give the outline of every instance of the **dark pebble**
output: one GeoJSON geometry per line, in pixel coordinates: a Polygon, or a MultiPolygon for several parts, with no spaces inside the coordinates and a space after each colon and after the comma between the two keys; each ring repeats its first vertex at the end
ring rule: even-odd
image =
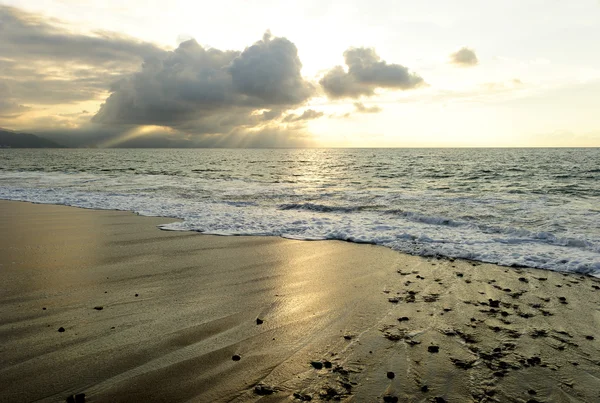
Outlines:
{"type": "Polygon", "coordinates": [[[447,403],[447,401],[442,397],[435,397],[433,401],[436,403],[447,403]]]}
{"type": "Polygon", "coordinates": [[[438,353],[439,351],[439,346],[428,346],[428,352],[433,353],[438,353]]]}
{"type": "Polygon", "coordinates": [[[259,395],[263,396],[266,395],[270,395],[274,393],[274,389],[268,386],[264,385],[256,385],[254,389],[254,392],[259,395]]]}
{"type": "Polygon", "coordinates": [[[395,373],[390,371],[391,372],[387,372],[387,378],[390,379],[394,379],[395,377],[395,373]]]}
{"type": "Polygon", "coordinates": [[[332,368],[332,363],[328,361],[324,361],[323,363],[324,367],[328,369],[332,368]]]}
{"type": "Polygon", "coordinates": [[[295,398],[302,401],[312,401],[312,396],[311,396],[307,394],[302,394],[297,392],[293,394],[294,398],[295,398]]]}
{"type": "Polygon", "coordinates": [[[531,395],[536,395],[537,393],[535,390],[531,389],[527,391],[529,392],[528,393],[531,395]]]}
{"type": "Polygon", "coordinates": [[[423,385],[420,390],[421,390],[421,392],[425,393],[429,391],[429,389],[427,385],[423,385]]]}
{"type": "Polygon", "coordinates": [[[589,335],[584,337],[587,339],[588,340],[594,340],[594,336],[589,335]]]}
{"type": "Polygon", "coordinates": [[[64,327],[60,327],[58,330],[58,332],[65,332],[65,331],[64,327]]]}
{"type": "Polygon", "coordinates": [[[383,401],[387,403],[397,403],[398,401],[398,397],[390,395],[386,395],[383,397],[383,401]]]}
{"type": "Polygon", "coordinates": [[[403,322],[403,321],[407,321],[410,319],[407,317],[402,317],[398,318],[398,321],[403,322]]]}
{"type": "Polygon", "coordinates": [[[237,354],[236,354],[232,356],[232,360],[235,361],[239,361],[241,360],[241,356],[237,354]]]}
{"type": "Polygon", "coordinates": [[[81,394],[72,395],[68,396],[66,400],[67,403],[84,403],[85,401],[85,394],[83,393],[79,393],[81,394]]]}
{"type": "Polygon", "coordinates": [[[138,297],[140,295],[136,293],[135,296],[136,297],[138,297]]]}
{"type": "Polygon", "coordinates": [[[323,363],[318,361],[311,361],[311,363],[310,363],[314,368],[319,370],[323,368],[323,363]]]}
{"type": "Polygon", "coordinates": [[[497,300],[488,299],[489,303],[489,306],[494,308],[498,308],[501,301],[497,300]]]}
{"type": "Polygon", "coordinates": [[[263,324],[265,322],[259,318],[256,318],[256,324],[259,325],[263,324]]]}
{"type": "Polygon", "coordinates": [[[343,337],[345,338],[343,339],[350,340],[352,339],[352,335],[344,335],[343,337]]]}
{"type": "Polygon", "coordinates": [[[520,277],[518,280],[522,282],[528,283],[529,281],[528,279],[524,277],[520,277]]]}
{"type": "Polygon", "coordinates": [[[103,307],[101,306],[97,306],[93,308],[96,310],[99,310],[97,311],[103,310],[103,307]]]}
{"type": "Polygon", "coordinates": [[[46,307],[41,308],[44,310],[46,310],[46,307]]]}

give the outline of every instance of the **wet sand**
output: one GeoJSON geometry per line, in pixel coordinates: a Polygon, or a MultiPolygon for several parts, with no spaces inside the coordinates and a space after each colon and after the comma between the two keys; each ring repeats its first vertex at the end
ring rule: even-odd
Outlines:
{"type": "Polygon", "coordinates": [[[381,247],[333,241],[311,242],[262,237],[220,237],[158,230],[155,226],[173,219],[140,217],[130,213],[0,201],[0,401],[84,401],[96,402],[169,401],[225,402],[337,400],[359,402],[444,402],[494,401],[503,402],[587,402],[600,401],[600,282],[594,278],[530,269],[517,269],[464,261],[407,256],[381,247]]]}

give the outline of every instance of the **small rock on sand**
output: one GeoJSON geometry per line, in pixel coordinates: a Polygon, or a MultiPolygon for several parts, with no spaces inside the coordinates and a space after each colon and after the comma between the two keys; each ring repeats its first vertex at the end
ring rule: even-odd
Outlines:
{"type": "Polygon", "coordinates": [[[307,394],[304,394],[296,392],[293,395],[295,399],[297,399],[303,401],[312,401],[312,396],[307,394]]]}
{"type": "Polygon", "coordinates": [[[390,379],[394,379],[395,377],[395,373],[390,371],[391,372],[387,372],[387,378],[390,379]]]}
{"type": "Polygon", "coordinates": [[[430,345],[432,346],[428,346],[428,352],[433,353],[438,353],[439,351],[439,346],[438,346],[430,345]]]}
{"type": "Polygon", "coordinates": [[[232,360],[235,361],[239,361],[241,360],[241,356],[237,354],[236,354],[232,356],[232,360]]]}
{"type": "Polygon", "coordinates": [[[104,309],[103,308],[102,306],[101,306],[97,306],[92,309],[97,310],[99,311],[104,309]]]}
{"type": "Polygon", "coordinates": [[[274,393],[275,391],[272,387],[265,385],[260,384],[255,386],[254,391],[257,394],[262,396],[266,395],[270,395],[274,393]]]}
{"type": "Polygon", "coordinates": [[[85,401],[85,394],[83,393],[79,393],[81,394],[72,395],[68,396],[66,400],[69,403],[84,403],[85,401]]]}
{"type": "Polygon", "coordinates": [[[65,332],[65,331],[64,327],[60,327],[58,330],[58,332],[65,332]]]}
{"type": "Polygon", "coordinates": [[[258,318],[256,318],[256,324],[259,325],[263,324],[264,322],[262,319],[258,318]]]}
{"type": "Polygon", "coordinates": [[[318,361],[311,361],[311,363],[310,363],[313,367],[314,368],[319,370],[323,368],[323,363],[318,361]]]}

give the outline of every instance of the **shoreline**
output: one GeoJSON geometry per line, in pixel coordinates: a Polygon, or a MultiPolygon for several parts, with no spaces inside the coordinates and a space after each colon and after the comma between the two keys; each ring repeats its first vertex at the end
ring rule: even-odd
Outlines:
{"type": "Polygon", "coordinates": [[[368,241],[357,241],[345,239],[313,239],[309,238],[305,239],[291,237],[287,237],[280,235],[250,235],[207,233],[194,230],[181,230],[165,228],[160,226],[178,222],[184,222],[185,220],[181,218],[172,216],[144,215],[131,210],[109,209],[101,209],[90,207],[86,207],[71,205],[37,202],[18,200],[0,199],[0,203],[4,202],[25,203],[36,205],[40,205],[59,206],[92,211],[109,211],[127,213],[142,217],[164,219],[168,219],[172,221],[157,224],[157,228],[162,231],[177,232],[189,232],[207,236],[242,237],[258,237],[277,238],[298,241],[306,241],[310,242],[317,241],[324,241],[345,242],[360,245],[369,245],[382,247],[400,254],[425,258],[425,259],[438,258],[444,259],[452,261],[458,260],[468,262],[473,262],[483,264],[490,264],[513,269],[532,269],[577,275],[582,275],[600,279],[600,273],[596,275],[590,273],[555,270],[524,265],[518,264],[504,265],[500,263],[488,262],[482,260],[470,259],[440,255],[419,255],[393,249],[387,246],[368,241]]]}
{"type": "Polygon", "coordinates": [[[594,337],[600,325],[600,281],[592,276],[529,268],[514,268],[457,259],[438,259],[407,255],[382,246],[341,241],[307,242],[276,237],[207,235],[193,232],[161,230],[155,226],[173,218],[144,217],[134,213],[0,200],[0,310],[0,333],[5,342],[0,353],[0,400],[64,401],[68,396],[84,393],[92,401],[308,401],[334,400],[351,401],[431,401],[437,397],[446,401],[592,401],[600,397],[600,336],[594,337]]]}

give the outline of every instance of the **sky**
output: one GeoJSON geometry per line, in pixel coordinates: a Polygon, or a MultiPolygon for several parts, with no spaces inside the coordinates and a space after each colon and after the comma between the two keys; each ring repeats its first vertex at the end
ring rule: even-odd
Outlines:
{"type": "Polygon", "coordinates": [[[513,0],[335,1],[231,0],[215,1],[101,0],[0,0],[0,127],[37,134],[69,146],[90,147],[600,147],[600,0],[513,0]]]}

